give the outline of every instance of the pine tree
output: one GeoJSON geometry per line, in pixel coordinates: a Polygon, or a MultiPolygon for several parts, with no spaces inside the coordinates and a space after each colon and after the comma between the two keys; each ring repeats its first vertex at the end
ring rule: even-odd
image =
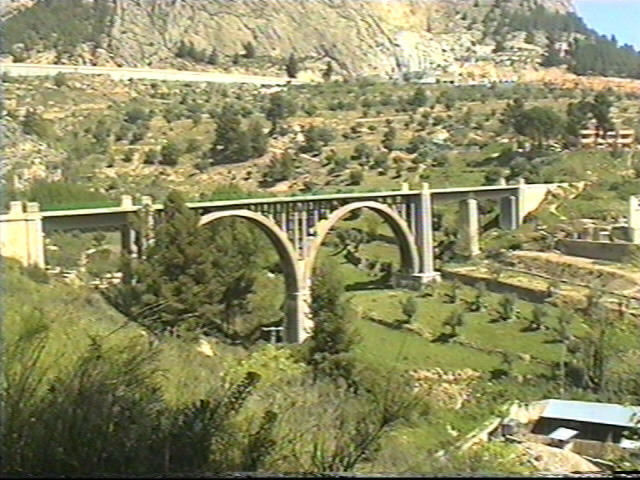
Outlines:
{"type": "Polygon", "coordinates": [[[570,102],[567,106],[566,114],[567,118],[566,132],[568,136],[577,137],[580,135],[580,130],[586,128],[591,114],[592,107],[590,102],[583,100],[576,102],[570,102]]]}
{"type": "Polygon", "coordinates": [[[297,76],[299,72],[299,64],[297,58],[294,53],[291,53],[287,61],[286,66],[286,72],[289,78],[297,78],[297,76]]]}
{"type": "Polygon", "coordinates": [[[563,126],[562,118],[550,108],[536,106],[523,111],[515,118],[513,125],[515,131],[519,134],[527,137],[534,141],[537,146],[541,147],[544,141],[553,139],[559,134],[563,126]]]}
{"type": "Polygon", "coordinates": [[[547,51],[541,62],[542,67],[554,67],[559,66],[565,63],[564,60],[560,54],[559,50],[555,47],[555,43],[551,40],[547,49],[547,51]]]}
{"type": "Polygon", "coordinates": [[[179,43],[178,48],[176,52],[176,56],[179,58],[187,58],[189,54],[189,48],[185,41],[181,40],[179,43]]]}
{"type": "Polygon", "coordinates": [[[207,58],[207,63],[211,65],[218,65],[219,61],[219,54],[216,48],[214,47],[207,58]]]}
{"type": "MultiPolygon", "coordinates": [[[[126,278],[122,283],[106,294],[115,307],[131,319],[158,333],[207,334],[226,342],[249,344],[257,340],[262,326],[280,324],[282,320],[277,303],[263,299],[273,297],[273,291],[255,288],[256,282],[265,268],[271,268],[277,259],[277,254],[262,233],[241,220],[228,219],[205,226],[198,226],[199,216],[186,206],[180,193],[170,192],[161,217],[156,223],[152,245],[144,250],[143,259],[125,259],[122,270],[126,278]]],[[[135,222],[141,231],[145,229],[144,217],[135,222]]]]}
{"type": "Polygon", "coordinates": [[[383,135],[382,145],[386,150],[391,151],[395,148],[395,142],[397,134],[396,128],[390,125],[383,135]]]}
{"type": "Polygon", "coordinates": [[[592,103],[591,104],[592,109],[591,111],[599,129],[603,134],[614,129],[614,125],[610,115],[610,110],[613,105],[613,102],[607,93],[602,90],[595,95],[592,103]]]}
{"type": "Polygon", "coordinates": [[[167,198],[162,218],[155,230],[154,243],[145,251],[145,260],[125,260],[125,271],[129,271],[130,282],[124,282],[108,295],[113,304],[132,320],[137,322],[157,333],[171,333],[205,331],[212,333],[221,331],[221,326],[216,323],[220,309],[214,300],[220,297],[223,288],[215,268],[215,249],[211,248],[208,230],[198,227],[198,216],[187,208],[181,195],[172,191],[167,198]]]}
{"type": "Polygon", "coordinates": [[[518,314],[516,304],[516,297],[512,294],[508,294],[503,296],[499,303],[500,310],[499,314],[502,321],[508,321],[515,320],[518,314]]]}
{"type": "Polygon", "coordinates": [[[161,161],[161,165],[173,166],[177,165],[180,156],[182,152],[179,146],[174,142],[170,141],[163,145],[160,151],[161,161]]]}
{"type": "Polygon", "coordinates": [[[212,151],[212,158],[218,163],[224,163],[241,161],[248,159],[241,157],[250,155],[250,149],[246,132],[243,133],[241,119],[236,109],[229,104],[226,104],[218,115],[216,115],[216,136],[212,151]]]}
{"type": "Polygon", "coordinates": [[[341,379],[351,387],[355,387],[355,361],[352,351],[358,339],[354,331],[348,322],[346,306],[343,299],[344,291],[343,279],[338,272],[337,263],[333,258],[327,258],[315,268],[312,286],[312,296],[311,309],[314,326],[309,342],[307,354],[308,362],[312,367],[315,380],[323,376],[335,379],[341,379]]]}
{"type": "Polygon", "coordinates": [[[496,39],[495,41],[495,45],[493,51],[495,53],[500,53],[506,50],[506,44],[504,36],[501,34],[499,34],[496,39]]]}
{"type": "Polygon", "coordinates": [[[329,82],[331,80],[333,73],[333,63],[330,61],[328,61],[325,69],[322,74],[322,77],[325,82],[329,82]]]}
{"type": "Polygon", "coordinates": [[[526,33],[524,41],[529,44],[535,44],[535,35],[533,31],[532,30],[528,30],[526,33]]]}
{"type": "Polygon", "coordinates": [[[464,316],[462,312],[458,310],[455,310],[450,313],[450,315],[444,320],[443,325],[449,328],[451,337],[456,337],[458,334],[457,328],[464,326],[464,316]]]}
{"type": "Polygon", "coordinates": [[[253,155],[253,145],[248,130],[240,129],[235,138],[235,142],[227,152],[226,161],[234,163],[243,162],[249,160],[253,155]]]}
{"type": "Polygon", "coordinates": [[[415,319],[417,312],[417,305],[414,297],[410,295],[401,303],[402,312],[405,317],[404,323],[412,323],[415,319]]]}
{"type": "Polygon", "coordinates": [[[294,114],[297,109],[297,107],[293,100],[283,94],[278,92],[271,95],[269,99],[269,104],[265,113],[266,118],[272,123],[272,132],[276,131],[281,121],[294,114]]]}
{"type": "Polygon", "coordinates": [[[188,42],[187,50],[187,54],[186,56],[192,59],[196,58],[198,54],[198,52],[193,42],[188,42]]]}
{"type": "Polygon", "coordinates": [[[543,306],[539,305],[535,305],[533,309],[532,314],[529,320],[529,328],[532,330],[539,330],[543,327],[544,319],[546,315],[546,311],[543,306]]]}
{"type": "Polygon", "coordinates": [[[255,47],[253,43],[249,41],[244,44],[243,45],[245,51],[244,52],[244,57],[248,59],[254,59],[256,56],[256,51],[255,47]]]}
{"type": "Polygon", "coordinates": [[[263,127],[261,122],[255,120],[250,123],[248,127],[247,132],[249,138],[251,154],[252,157],[260,157],[264,155],[267,151],[268,143],[268,138],[264,132],[263,127]]]}
{"type": "Polygon", "coordinates": [[[417,87],[413,94],[409,99],[408,103],[413,106],[417,108],[426,106],[427,100],[426,90],[422,87],[417,87]]]}
{"type": "Polygon", "coordinates": [[[476,312],[482,312],[487,310],[487,304],[485,299],[487,291],[486,285],[484,282],[480,282],[477,286],[477,292],[471,305],[471,311],[476,312]]]}

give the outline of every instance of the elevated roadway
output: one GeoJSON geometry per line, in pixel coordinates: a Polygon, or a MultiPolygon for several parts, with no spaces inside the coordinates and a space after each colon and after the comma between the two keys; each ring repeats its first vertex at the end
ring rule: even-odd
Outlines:
{"type": "Polygon", "coordinates": [[[199,71],[188,71],[169,69],[136,68],[126,67],[107,67],[75,65],[36,64],[16,63],[0,63],[0,73],[15,77],[38,76],[53,76],[60,73],[67,74],[98,75],[105,75],[120,81],[132,79],[185,82],[206,82],[231,84],[235,83],[259,85],[297,85],[307,83],[301,80],[284,77],[264,76],[213,72],[199,71]]]}

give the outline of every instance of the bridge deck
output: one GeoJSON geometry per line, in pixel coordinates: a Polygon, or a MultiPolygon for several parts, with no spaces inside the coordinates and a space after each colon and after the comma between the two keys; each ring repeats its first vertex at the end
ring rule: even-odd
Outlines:
{"type": "MultiPolygon", "coordinates": [[[[288,196],[262,197],[228,200],[219,200],[195,202],[187,202],[188,208],[203,208],[243,206],[247,205],[264,204],[327,201],[342,200],[347,199],[352,200],[363,199],[369,200],[384,197],[413,196],[419,194],[421,190],[401,190],[397,191],[341,193],[298,196],[288,196]]],[[[475,198],[479,199],[496,198],[517,192],[519,185],[503,185],[499,186],[461,187],[429,190],[433,200],[437,203],[459,200],[467,198],[475,198]]],[[[141,209],[142,205],[136,205],[129,207],[110,207],[67,210],[41,211],[43,218],[133,213],[141,209]]],[[[153,210],[164,210],[164,204],[153,204],[153,210]]],[[[548,184],[527,184],[526,187],[548,187],[548,184]]]]}

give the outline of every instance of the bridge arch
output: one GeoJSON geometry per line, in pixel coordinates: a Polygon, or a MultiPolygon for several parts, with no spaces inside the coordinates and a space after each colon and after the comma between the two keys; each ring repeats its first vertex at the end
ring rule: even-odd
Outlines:
{"type": "Polygon", "coordinates": [[[348,204],[335,210],[328,218],[317,225],[316,237],[311,244],[306,256],[303,277],[304,285],[310,287],[315,260],[327,235],[336,223],[355,210],[366,209],[373,211],[381,217],[391,228],[400,248],[402,269],[406,272],[411,274],[419,272],[419,254],[412,234],[407,224],[397,212],[387,205],[373,201],[363,201],[348,204]]]}
{"type": "Polygon", "coordinates": [[[202,216],[199,221],[199,226],[204,226],[224,218],[240,218],[248,221],[265,233],[276,249],[279,256],[284,276],[286,292],[285,319],[285,336],[289,342],[297,342],[301,341],[304,314],[301,310],[300,301],[296,298],[300,295],[302,284],[296,254],[294,248],[286,235],[275,222],[265,216],[258,213],[242,209],[209,213],[202,216]]]}

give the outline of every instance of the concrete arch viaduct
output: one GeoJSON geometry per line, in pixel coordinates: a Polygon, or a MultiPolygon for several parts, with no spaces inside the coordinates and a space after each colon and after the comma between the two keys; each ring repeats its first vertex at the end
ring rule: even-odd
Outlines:
{"type": "Polygon", "coordinates": [[[209,213],[200,218],[200,225],[203,226],[224,218],[241,218],[247,220],[262,230],[270,240],[278,252],[285,280],[286,296],[285,316],[286,320],[285,330],[287,339],[293,342],[299,341],[305,337],[313,326],[309,310],[313,269],[315,261],[324,240],[334,225],[346,216],[357,210],[366,209],[373,211],[383,218],[393,231],[401,252],[402,272],[410,275],[419,273],[419,255],[411,232],[407,224],[393,209],[379,202],[362,201],[347,204],[332,212],[327,219],[318,223],[311,241],[305,245],[302,252],[297,252],[285,231],[267,216],[245,209],[209,213]]]}
{"type": "MultiPolygon", "coordinates": [[[[441,189],[430,189],[427,183],[419,190],[409,190],[407,183],[398,191],[266,198],[188,203],[187,206],[198,213],[203,227],[224,218],[241,218],[259,227],[268,237],[278,252],[284,274],[287,296],[285,311],[285,336],[288,342],[301,342],[309,334],[313,324],[310,315],[310,292],[314,262],[324,240],[333,226],[346,216],[358,210],[365,209],[376,213],[391,227],[400,249],[402,269],[396,283],[415,289],[439,277],[434,269],[432,223],[432,206],[452,202],[459,203],[459,241],[470,256],[480,253],[478,200],[498,199],[500,207],[500,227],[509,230],[518,228],[526,214],[536,209],[551,190],[566,184],[526,184],[521,181],[515,185],[505,185],[441,189]]],[[[120,207],[53,211],[40,211],[37,203],[11,202],[9,213],[0,216],[0,254],[15,258],[26,264],[44,265],[44,235],[55,230],[78,230],[120,228],[123,250],[135,255],[143,251],[147,238],[132,220],[132,213],[145,211],[150,233],[156,220],[161,217],[164,205],[153,203],[151,197],[143,197],[140,205],[134,205],[130,196],[123,196],[120,207]]]]}

